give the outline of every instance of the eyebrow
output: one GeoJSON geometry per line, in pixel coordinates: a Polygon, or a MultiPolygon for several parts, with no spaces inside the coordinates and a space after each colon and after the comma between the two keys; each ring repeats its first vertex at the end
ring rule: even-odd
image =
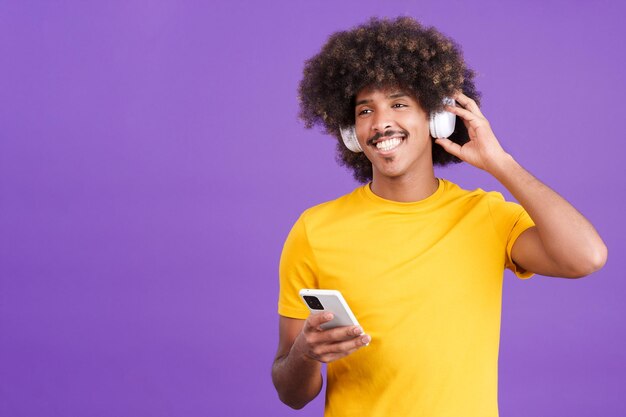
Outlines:
{"type": "MultiPolygon", "coordinates": [[[[389,95],[386,97],[393,99],[407,96],[407,94],[403,92],[400,91],[389,95]]],[[[361,100],[355,103],[355,106],[358,106],[364,104],[370,103],[373,100],[369,99],[363,99],[365,100],[361,100]]]]}

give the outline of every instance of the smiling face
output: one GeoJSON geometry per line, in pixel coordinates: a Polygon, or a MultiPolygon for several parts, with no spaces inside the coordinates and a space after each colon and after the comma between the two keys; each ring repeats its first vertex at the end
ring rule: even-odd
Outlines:
{"type": "Polygon", "coordinates": [[[366,156],[372,162],[373,172],[373,181],[409,178],[433,172],[432,153],[432,144],[429,131],[429,117],[412,95],[397,88],[385,89],[363,89],[356,95],[355,116],[355,124],[357,137],[366,156]]]}

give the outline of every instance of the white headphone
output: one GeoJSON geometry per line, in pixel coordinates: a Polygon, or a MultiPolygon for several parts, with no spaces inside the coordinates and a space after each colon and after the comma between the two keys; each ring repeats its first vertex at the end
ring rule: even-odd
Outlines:
{"type": "MultiPolygon", "coordinates": [[[[454,132],[456,116],[452,113],[445,111],[438,112],[431,112],[429,124],[430,135],[435,138],[447,138],[454,132]]],[[[340,128],[340,135],[346,147],[350,150],[357,153],[363,152],[356,135],[355,126],[351,126],[344,128],[340,128]]],[[[455,102],[453,99],[446,97],[443,101],[445,105],[454,106],[455,102]]]]}

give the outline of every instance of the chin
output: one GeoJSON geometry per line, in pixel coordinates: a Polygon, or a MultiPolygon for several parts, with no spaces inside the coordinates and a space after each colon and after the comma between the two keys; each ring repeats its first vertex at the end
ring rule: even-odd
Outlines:
{"type": "Polygon", "coordinates": [[[377,175],[375,175],[375,177],[382,178],[394,179],[403,177],[406,173],[406,170],[399,169],[395,170],[392,170],[386,169],[384,170],[377,170],[377,175]]]}

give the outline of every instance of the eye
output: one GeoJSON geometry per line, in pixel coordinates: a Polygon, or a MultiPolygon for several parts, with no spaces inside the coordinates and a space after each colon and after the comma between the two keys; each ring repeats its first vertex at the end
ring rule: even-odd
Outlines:
{"type": "Polygon", "coordinates": [[[362,110],[358,112],[359,117],[361,115],[365,115],[370,113],[373,111],[370,109],[362,109],[362,110]]]}
{"type": "Polygon", "coordinates": [[[392,108],[398,108],[409,107],[406,104],[400,103],[394,103],[392,106],[392,108]]]}

